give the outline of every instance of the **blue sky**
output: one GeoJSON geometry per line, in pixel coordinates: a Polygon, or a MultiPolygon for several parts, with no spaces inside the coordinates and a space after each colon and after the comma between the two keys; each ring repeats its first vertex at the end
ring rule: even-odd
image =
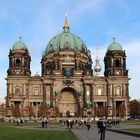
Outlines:
{"type": "Polygon", "coordinates": [[[22,40],[28,47],[30,54],[32,58],[31,65],[32,74],[33,76],[36,72],[40,73],[41,69],[41,65],[40,64],[42,53],[45,49],[47,44],[52,37],[62,31],[65,16],[65,12],[67,12],[70,26],[70,31],[79,36],[80,36],[87,46],[91,51],[93,60],[93,67],[95,64],[95,56],[96,34],[98,34],[99,55],[102,68],[101,76],[103,75],[104,67],[103,59],[108,45],[112,43],[112,38],[115,37],[117,42],[121,44],[127,55],[127,67],[129,70],[129,77],[132,78],[130,82],[130,98],[140,98],[140,73],[140,19],[140,12],[139,8],[140,2],[139,0],[131,1],[133,0],[68,0],[14,0],[1,0],[0,3],[0,103],[6,95],[6,82],[4,78],[7,76],[8,62],[8,58],[9,50],[15,42],[19,41],[19,36],[22,36],[22,40]]]}

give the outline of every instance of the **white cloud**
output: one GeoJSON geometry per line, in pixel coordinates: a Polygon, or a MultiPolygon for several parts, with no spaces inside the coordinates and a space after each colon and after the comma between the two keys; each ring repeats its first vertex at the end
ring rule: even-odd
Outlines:
{"type": "Polygon", "coordinates": [[[130,97],[135,98],[140,98],[140,93],[139,95],[140,88],[139,84],[140,74],[139,75],[140,69],[140,61],[139,63],[140,57],[140,39],[136,39],[128,42],[124,45],[125,47],[126,52],[127,56],[127,63],[129,71],[129,77],[131,78],[130,83],[130,97]]]}
{"type": "Polygon", "coordinates": [[[124,45],[128,55],[132,57],[133,55],[133,59],[135,57],[139,57],[140,59],[140,52],[139,54],[140,50],[140,39],[136,39],[138,40],[133,40],[128,42],[125,44],[124,45]]]}

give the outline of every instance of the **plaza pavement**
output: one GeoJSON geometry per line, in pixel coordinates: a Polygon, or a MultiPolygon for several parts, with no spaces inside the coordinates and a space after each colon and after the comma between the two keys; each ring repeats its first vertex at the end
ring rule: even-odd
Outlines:
{"type": "MultiPolygon", "coordinates": [[[[82,128],[75,128],[71,129],[71,130],[75,135],[79,137],[79,140],[100,140],[100,134],[98,134],[98,130],[97,127],[93,126],[91,128],[88,132],[87,128],[84,126],[80,127],[82,128]]],[[[109,132],[107,129],[106,134],[105,140],[140,140],[140,138],[138,137],[136,137],[128,135],[121,133],[122,134],[114,132],[110,131],[109,132]]],[[[70,129],[68,129],[64,126],[62,126],[64,127],[55,125],[53,126],[54,125],[49,126],[46,128],[42,128],[40,124],[40,126],[36,125],[38,126],[24,126],[19,128],[29,129],[33,129],[46,130],[68,130],[70,129]]],[[[115,127],[109,128],[113,130],[118,130],[128,128],[140,128],[140,125],[120,125],[119,127],[115,127]]]]}
{"type": "MultiPolygon", "coordinates": [[[[72,132],[80,138],[80,140],[100,140],[100,134],[98,134],[98,132],[97,127],[92,127],[89,131],[85,128],[79,129],[72,129],[72,132]]],[[[132,136],[127,135],[114,132],[108,131],[107,129],[106,134],[106,135],[105,139],[108,140],[140,140],[140,138],[132,136]]]]}

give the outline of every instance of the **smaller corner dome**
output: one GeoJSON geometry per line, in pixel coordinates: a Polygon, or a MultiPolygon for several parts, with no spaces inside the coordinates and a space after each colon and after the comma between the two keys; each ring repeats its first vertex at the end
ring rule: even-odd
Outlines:
{"type": "Polygon", "coordinates": [[[20,41],[17,42],[13,45],[12,50],[28,50],[27,47],[24,42],[20,41]]]}
{"type": "Polygon", "coordinates": [[[41,76],[37,73],[33,76],[35,77],[39,77],[41,76]]]}
{"type": "Polygon", "coordinates": [[[113,43],[110,44],[107,49],[107,53],[109,51],[123,51],[123,49],[121,45],[119,43],[115,42],[115,38],[113,38],[113,43]]]}

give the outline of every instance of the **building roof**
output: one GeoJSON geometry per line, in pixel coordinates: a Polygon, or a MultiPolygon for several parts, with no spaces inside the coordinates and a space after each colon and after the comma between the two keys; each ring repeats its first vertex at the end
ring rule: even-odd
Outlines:
{"type": "Polygon", "coordinates": [[[113,39],[113,43],[112,43],[108,46],[107,51],[123,51],[122,46],[114,40],[116,39],[114,37],[113,39]]]}
{"type": "Polygon", "coordinates": [[[12,50],[27,50],[27,47],[24,42],[21,41],[21,37],[20,36],[20,40],[13,45],[12,50]]]}
{"type": "Polygon", "coordinates": [[[87,53],[87,49],[85,44],[82,39],[78,36],[70,32],[69,27],[68,21],[66,16],[65,22],[63,28],[63,32],[58,34],[51,39],[46,47],[46,48],[43,55],[44,56],[51,52],[57,52],[66,48],[73,49],[75,51],[82,51],[86,53],[87,53]]]}

